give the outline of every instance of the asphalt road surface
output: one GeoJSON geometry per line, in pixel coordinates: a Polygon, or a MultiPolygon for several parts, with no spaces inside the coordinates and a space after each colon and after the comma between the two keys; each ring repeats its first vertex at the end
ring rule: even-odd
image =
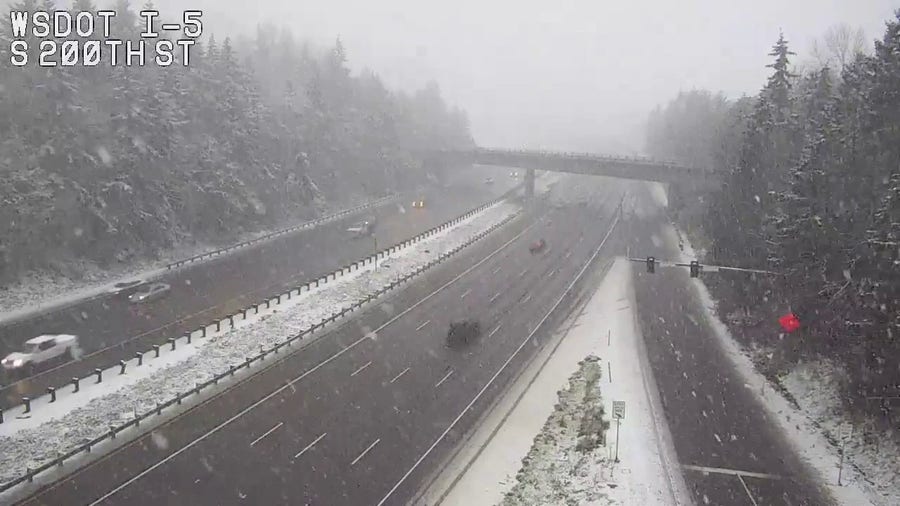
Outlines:
{"type": "MultiPolygon", "coordinates": [[[[481,411],[497,397],[565,315],[565,310],[555,314],[539,332],[534,332],[610,229],[621,186],[602,180],[572,177],[561,191],[581,194],[583,204],[548,208],[536,221],[524,216],[462,252],[459,257],[425,273],[420,281],[374,305],[299,351],[129,444],[33,495],[26,504],[174,504],[197,505],[260,504],[404,504],[472,427],[481,411]],[[466,318],[478,320],[483,331],[479,339],[461,348],[448,348],[445,343],[449,322],[466,318]],[[528,245],[541,237],[547,241],[546,251],[531,255],[528,245]]],[[[604,247],[602,257],[617,253],[614,238],[604,247]]]]}
{"type": "Polygon", "coordinates": [[[0,397],[0,408],[18,403],[22,396],[33,396],[44,392],[47,386],[57,386],[76,376],[83,377],[98,367],[104,367],[173,336],[177,336],[233,313],[260,299],[302,284],[375,252],[375,239],[379,249],[398,243],[483,203],[511,188],[516,182],[508,177],[492,186],[485,186],[481,178],[457,179],[450,187],[425,191],[425,209],[413,209],[409,202],[401,201],[402,209],[396,204],[389,204],[367,212],[378,219],[374,238],[354,238],[345,230],[361,217],[354,216],[289,235],[170,273],[159,280],[172,285],[171,292],[164,299],[137,305],[130,304],[124,296],[112,296],[90,299],[64,309],[0,328],[0,357],[19,348],[24,341],[40,334],[64,333],[77,335],[86,358],[60,367],[40,372],[28,380],[16,382],[4,388],[0,397]]]}
{"type": "MultiPolygon", "coordinates": [[[[825,506],[834,503],[828,491],[792,451],[787,441],[756,397],[747,387],[721,348],[713,330],[706,323],[703,308],[691,289],[689,274],[687,268],[657,267],[655,274],[647,273],[643,264],[635,264],[635,287],[640,324],[665,414],[686,482],[697,504],[740,506],[791,505],[825,506]]],[[[625,220],[622,232],[630,238],[630,256],[638,258],[653,256],[660,260],[677,259],[677,248],[664,242],[661,227],[665,221],[664,216],[646,216],[642,219],[625,220]]],[[[645,203],[650,201],[649,193],[639,196],[645,203]]]]}

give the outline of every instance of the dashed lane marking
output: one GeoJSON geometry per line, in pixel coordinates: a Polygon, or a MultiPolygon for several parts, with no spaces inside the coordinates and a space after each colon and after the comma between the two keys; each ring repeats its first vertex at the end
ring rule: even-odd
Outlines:
{"type": "Polygon", "coordinates": [[[308,445],[305,447],[298,453],[294,456],[294,460],[298,458],[313,447],[314,446],[327,435],[327,432],[326,432],[317,437],[317,438],[308,445]]]}
{"type": "Polygon", "coordinates": [[[357,375],[368,367],[372,364],[372,361],[370,361],[365,364],[353,372],[350,376],[353,377],[357,375]]]}
{"type": "Polygon", "coordinates": [[[452,369],[451,371],[446,374],[435,386],[435,388],[437,388],[447,380],[454,372],[452,369]]]}
{"type": "Polygon", "coordinates": [[[354,465],[358,462],[373,448],[380,442],[380,438],[378,439],[377,439],[370,445],[359,455],[351,462],[350,466],[354,465]]]}
{"type": "Polygon", "coordinates": [[[279,422],[279,423],[263,434],[255,440],[250,444],[251,448],[253,446],[266,437],[282,426],[283,426],[283,422],[279,422]]]}
{"type": "Polygon", "coordinates": [[[431,321],[429,320],[427,320],[416,328],[416,331],[419,331],[428,325],[431,321]]]}
{"type": "Polygon", "coordinates": [[[405,369],[392,379],[390,382],[392,384],[398,380],[400,378],[410,371],[410,367],[408,367],[405,369]]]}

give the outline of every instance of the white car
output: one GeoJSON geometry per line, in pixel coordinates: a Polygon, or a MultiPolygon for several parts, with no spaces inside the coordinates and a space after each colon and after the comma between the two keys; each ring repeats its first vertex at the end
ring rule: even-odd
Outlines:
{"type": "Polygon", "coordinates": [[[2,360],[2,368],[7,372],[28,371],[49,361],[63,357],[69,360],[75,358],[78,353],[78,336],[62,334],[60,335],[42,335],[26,341],[21,352],[15,352],[10,354],[2,360]]]}
{"type": "Polygon", "coordinates": [[[153,301],[164,297],[171,289],[170,285],[163,283],[153,283],[143,288],[139,291],[131,294],[128,299],[131,303],[136,304],[153,301]]]}
{"type": "Polygon", "coordinates": [[[111,295],[117,295],[121,293],[141,286],[145,281],[138,279],[137,280],[125,281],[114,284],[107,292],[111,295]]]}

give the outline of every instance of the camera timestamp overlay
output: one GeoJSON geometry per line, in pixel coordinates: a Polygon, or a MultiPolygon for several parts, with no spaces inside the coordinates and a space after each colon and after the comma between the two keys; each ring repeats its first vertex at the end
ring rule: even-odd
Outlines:
{"type": "Polygon", "coordinates": [[[159,10],[141,10],[128,38],[123,38],[125,32],[117,23],[117,13],[113,10],[86,11],[76,12],[62,10],[50,11],[24,11],[12,10],[9,14],[9,32],[12,36],[9,48],[10,62],[13,66],[70,67],[80,66],[91,67],[106,64],[113,66],[141,66],[152,65],[167,67],[179,62],[185,66],[189,66],[191,49],[203,32],[202,10],[186,10],[182,12],[181,23],[161,22],[159,10]]]}

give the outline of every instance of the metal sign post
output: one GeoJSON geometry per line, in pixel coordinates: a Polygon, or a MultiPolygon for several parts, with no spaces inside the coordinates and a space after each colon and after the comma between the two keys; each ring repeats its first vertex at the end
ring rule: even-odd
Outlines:
{"type": "Polygon", "coordinates": [[[616,434],[615,455],[614,462],[618,463],[619,461],[618,455],[619,437],[619,431],[621,420],[625,418],[625,401],[613,401],[613,417],[616,421],[616,434]]]}
{"type": "Polygon", "coordinates": [[[842,486],[841,479],[842,481],[842,471],[845,453],[845,446],[846,442],[852,438],[853,430],[853,425],[849,423],[843,423],[840,428],[839,435],[841,442],[841,452],[839,468],[838,481],[838,486],[842,486]]]}

